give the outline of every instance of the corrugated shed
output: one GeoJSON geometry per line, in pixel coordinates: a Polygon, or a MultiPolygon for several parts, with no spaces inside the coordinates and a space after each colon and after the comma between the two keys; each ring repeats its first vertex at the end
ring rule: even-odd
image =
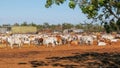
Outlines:
{"type": "Polygon", "coordinates": [[[0,33],[5,33],[9,30],[7,28],[0,28],[0,33]]]}

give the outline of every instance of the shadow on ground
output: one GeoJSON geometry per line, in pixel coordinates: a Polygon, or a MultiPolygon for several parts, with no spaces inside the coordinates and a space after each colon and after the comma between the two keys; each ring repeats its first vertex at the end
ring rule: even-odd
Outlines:
{"type": "MultiPolygon", "coordinates": [[[[45,59],[47,60],[43,61],[37,60],[30,61],[27,63],[31,64],[32,67],[48,66],[58,67],[69,68],[120,68],[120,53],[104,53],[90,52],[86,52],[88,53],[84,53],[80,54],[81,53],[75,53],[71,56],[59,57],[49,57],[45,59]]],[[[20,64],[24,64],[26,63],[22,63],[20,64]]]]}

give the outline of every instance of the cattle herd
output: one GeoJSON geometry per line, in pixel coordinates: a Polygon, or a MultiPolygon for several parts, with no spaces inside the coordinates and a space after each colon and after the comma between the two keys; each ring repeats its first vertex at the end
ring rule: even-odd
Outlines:
{"type": "Polygon", "coordinates": [[[25,46],[23,45],[25,44],[29,45],[27,46],[33,45],[37,46],[42,45],[44,45],[48,47],[50,46],[54,47],[58,45],[67,45],[65,44],[72,45],[94,45],[92,44],[97,43],[95,44],[99,46],[112,45],[110,44],[115,43],[119,41],[119,39],[120,35],[118,34],[114,34],[98,33],[89,33],[73,34],[54,34],[48,33],[50,34],[0,34],[0,44],[4,45],[3,44],[5,45],[3,46],[7,46],[13,49],[16,44],[19,47],[25,46]]]}

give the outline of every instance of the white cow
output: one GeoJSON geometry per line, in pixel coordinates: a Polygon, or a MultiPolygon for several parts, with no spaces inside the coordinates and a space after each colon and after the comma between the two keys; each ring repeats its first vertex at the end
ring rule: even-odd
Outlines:
{"type": "Polygon", "coordinates": [[[92,45],[94,40],[92,36],[82,36],[80,39],[80,43],[83,44],[92,45]]]}
{"type": "Polygon", "coordinates": [[[57,38],[55,37],[46,37],[48,38],[43,38],[43,44],[47,45],[48,48],[49,44],[52,44],[53,47],[55,47],[55,45],[59,44],[57,42],[57,38]]]}
{"type": "Polygon", "coordinates": [[[98,46],[104,46],[108,44],[103,41],[98,40],[98,46]]]}
{"type": "Polygon", "coordinates": [[[7,41],[12,49],[13,49],[13,45],[15,44],[19,46],[20,48],[22,44],[22,42],[19,37],[13,37],[11,36],[7,38],[7,41]]]}
{"type": "Polygon", "coordinates": [[[101,38],[110,40],[112,42],[117,42],[119,40],[114,38],[116,37],[112,36],[114,35],[108,34],[104,34],[104,36],[103,34],[101,38]]]}

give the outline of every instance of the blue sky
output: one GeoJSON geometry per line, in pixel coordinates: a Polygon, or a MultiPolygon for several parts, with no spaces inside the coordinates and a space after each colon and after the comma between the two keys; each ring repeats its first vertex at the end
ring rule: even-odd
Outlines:
{"type": "Polygon", "coordinates": [[[20,24],[24,22],[30,23],[33,22],[37,24],[43,24],[44,22],[48,22],[50,24],[60,24],[65,22],[75,24],[77,24],[86,20],[87,20],[86,16],[84,15],[78,7],[78,5],[74,10],[69,8],[68,6],[68,2],[66,2],[62,5],[61,6],[53,5],[51,6],[53,7],[47,8],[44,7],[45,3],[46,0],[0,0],[0,25],[5,24],[11,24],[18,23],[20,24]]]}

